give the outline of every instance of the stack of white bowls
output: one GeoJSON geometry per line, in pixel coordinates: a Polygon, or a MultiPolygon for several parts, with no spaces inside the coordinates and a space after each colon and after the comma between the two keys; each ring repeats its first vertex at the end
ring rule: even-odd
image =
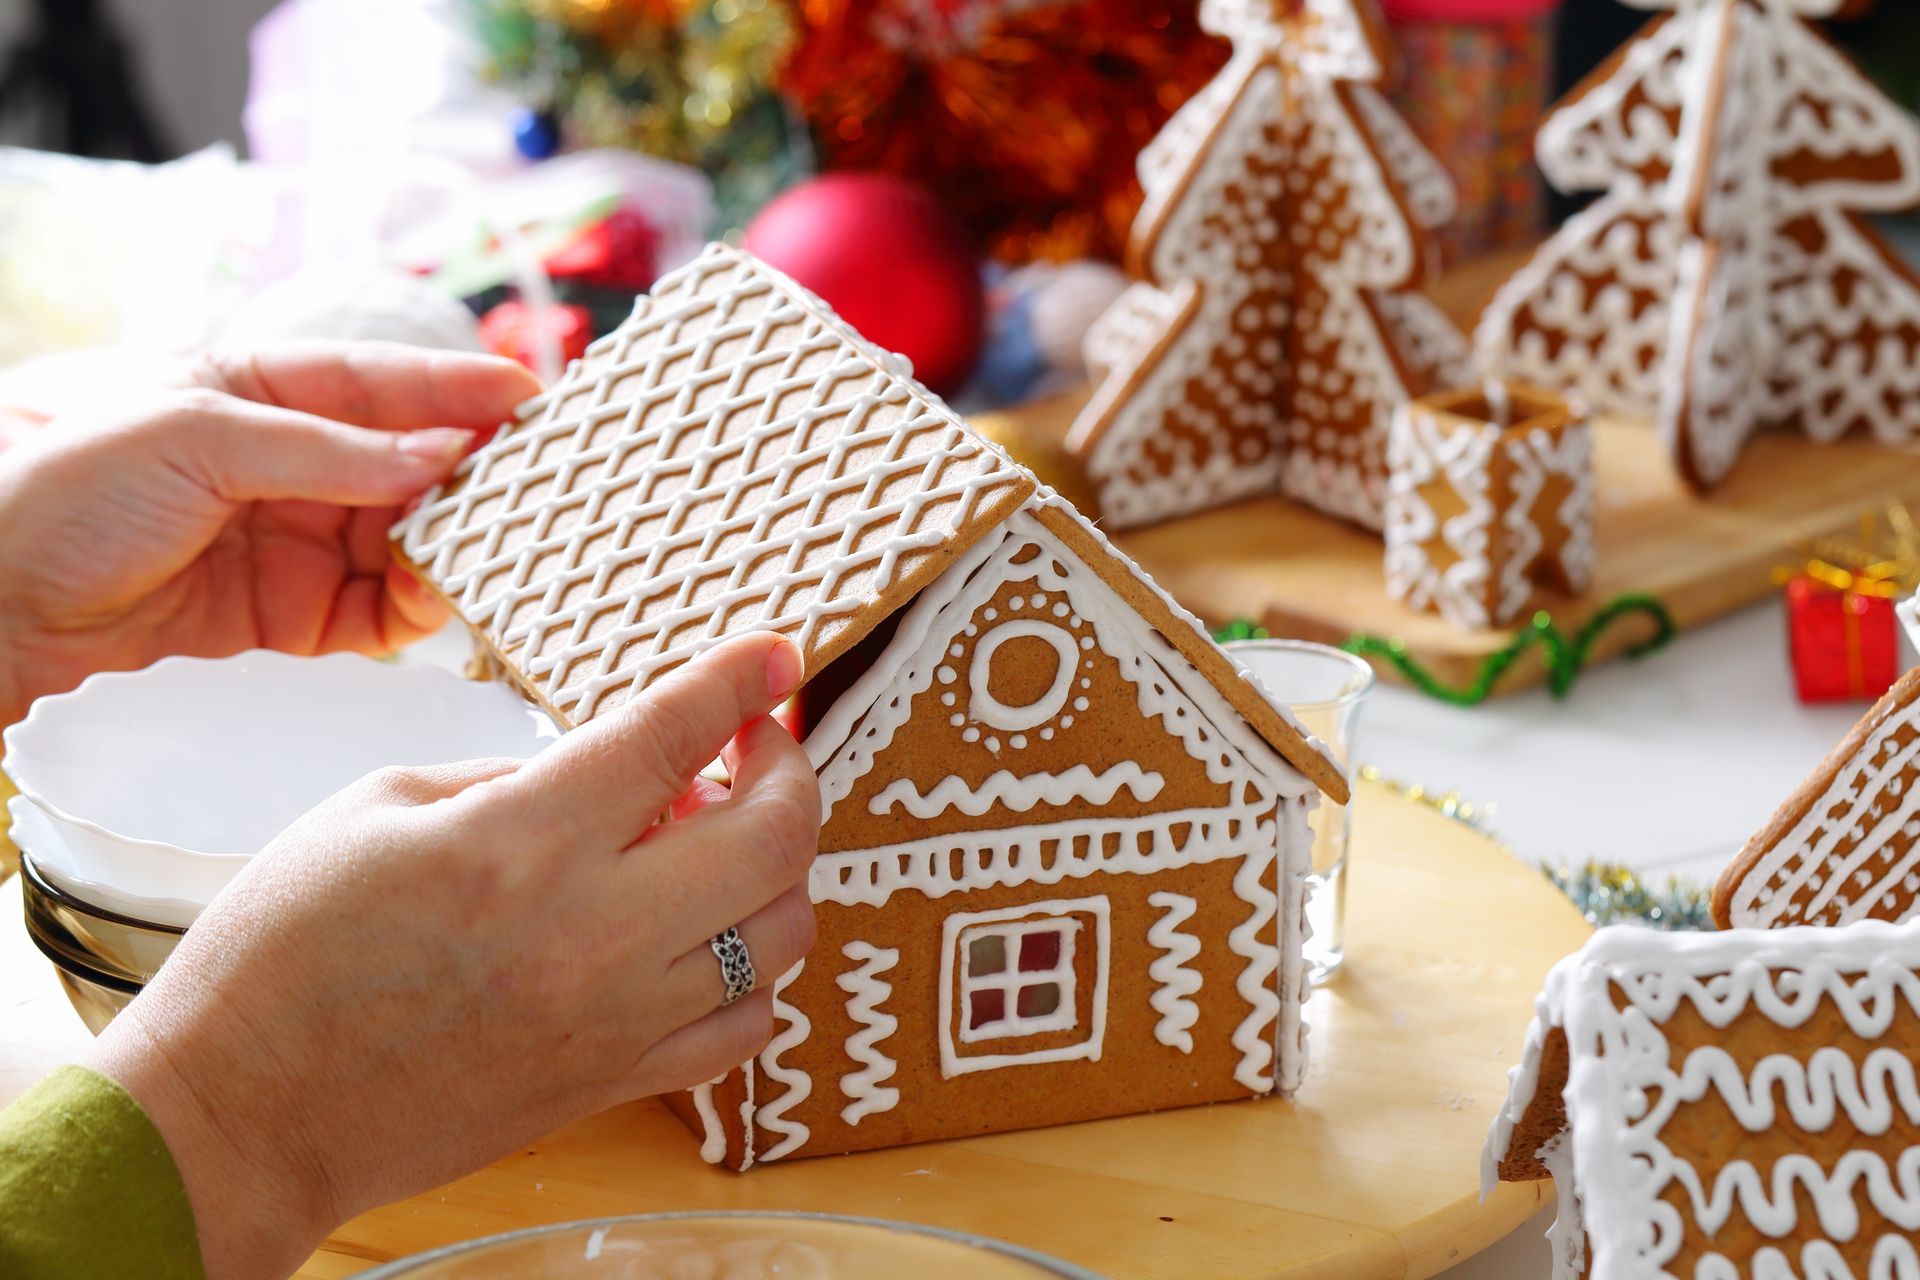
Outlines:
{"type": "Polygon", "coordinates": [[[331,793],[380,766],[440,763],[483,756],[531,757],[558,734],[553,722],[503,686],[470,682],[438,668],[341,655],[309,659],[258,650],[224,659],[171,658],[139,672],[96,675],[71,693],[37,700],[26,719],[6,730],[3,768],[19,792],[8,803],[12,839],[21,851],[29,934],[56,967],[73,1001],[95,1032],[140,989],[211,899],[289,823],[331,793]]]}

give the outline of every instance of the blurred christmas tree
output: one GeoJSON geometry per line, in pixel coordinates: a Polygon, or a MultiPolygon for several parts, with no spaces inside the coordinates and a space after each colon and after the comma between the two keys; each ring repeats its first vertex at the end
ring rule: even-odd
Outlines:
{"type": "Polygon", "coordinates": [[[792,43],[795,27],[782,0],[468,0],[472,19],[487,60],[487,74],[520,96],[534,115],[521,145],[532,156],[559,144],[624,148],[697,166],[713,178],[722,223],[737,226],[779,189],[813,169],[807,131],[773,87],[774,72],[792,43]]]}

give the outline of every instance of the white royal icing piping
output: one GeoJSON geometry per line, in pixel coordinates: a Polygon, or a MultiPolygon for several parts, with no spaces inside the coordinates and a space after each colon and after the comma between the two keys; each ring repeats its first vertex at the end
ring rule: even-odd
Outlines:
{"type": "Polygon", "coordinates": [[[724,1075],[716,1080],[696,1085],[691,1092],[696,1111],[702,1125],[702,1139],[700,1154],[703,1160],[710,1164],[718,1164],[724,1159],[726,1152],[726,1136],[713,1096],[715,1086],[725,1080],[724,1075]]]}
{"type": "Polygon", "coordinates": [[[757,1157],[761,1163],[777,1160],[802,1147],[811,1135],[805,1123],[787,1118],[787,1112],[806,1100],[812,1090],[812,1079],[803,1069],[783,1063],[781,1058],[805,1042],[812,1030],[811,1021],[803,1011],[783,999],[783,994],[805,967],[803,960],[781,977],[773,988],[773,1009],[776,1020],[787,1023],[760,1054],[758,1061],[771,1082],[784,1086],[782,1091],[759,1104],[753,1112],[753,1123],[780,1136],[780,1140],[757,1157]]]}
{"type": "Polygon", "coordinates": [[[510,656],[535,690],[572,722],[584,721],[609,692],[636,686],[724,636],[740,610],[757,610],[756,626],[790,632],[804,648],[823,624],[869,606],[901,573],[904,560],[937,551],[970,522],[989,491],[1027,481],[1026,475],[908,377],[901,361],[867,344],[791,281],[732,249],[714,245],[637,301],[632,318],[589,350],[609,364],[580,364],[456,470],[460,493],[437,488],[393,530],[405,553],[424,568],[466,620],[510,656]],[[836,414],[848,421],[827,443],[795,449],[791,437],[836,414]],[[594,433],[614,416],[668,403],[643,428],[594,433]],[[634,527],[657,518],[670,533],[641,548],[631,543],[634,527]],[[614,592],[612,578],[629,570],[650,585],[645,592],[614,592]],[[652,472],[627,460],[672,451],[675,466],[652,472]],[[745,343],[746,357],[716,363],[716,352],[728,343],[745,343]],[[705,326],[691,342],[679,339],[680,326],[697,317],[705,326]],[[734,319],[751,301],[767,309],[751,322],[734,319]],[[507,532],[526,530],[524,543],[502,551],[507,532]],[[824,537],[835,549],[824,565],[818,553],[824,537]],[[569,406],[583,393],[595,399],[585,410],[569,406]],[[769,484],[783,491],[780,501],[765,500],[769,484]],[[641,614],[671,593],[660,613],[641,614]]]}
{"type": "Polygon", "coordinates": [[[1911,700],[1886,712],[1871,726],[1858,750],[1842,763],[1828,787],[1812,802],[1798,822],[1759,856],[1730,896],[1730,923],[1737,927],[1770,927],[1781,919],[1800,890],[1812,884],[1815,892],[1802,909],[1807,920],[1843,924],[1862,919],[1877,906],[1895,906],[1905,894],[1904,918],[1920,909],[1920,779],[1910,782],[1910,774],[1920,773],[1920,700],[1911,700]],[[1836,856],[1840,841],[1852,836],[1856,843],[1844,858],[1836,856]]]}
{"type": "Polygon", "coordinates": [[[1041,804],[1057,806],[1080,800],[1106,806],[1123,789],[1139,802],[1152,801],[1165,785],[1161,773],[1142,770],[1137,763],[1125,760],[1098,774],[1086,765],[1076,765],[1062,773],[1039,772],[1017,775],[1003,769],[992,774],[977,788],[956,776],[945,777],[922,796],[913,779],[897,779],[869,800],[869,811],[882,816],[898,805],[916,818],[931,819],[953,808],[970,816],[981,816],[997,804],[1015,812],[1025,812],[1041,804]]]}
{"type": "Polygon", "coordinates": [[[880,1008],[891,997],[892,985],[878,976],[896,966],[900,952],[894,948],[880,948],[859,940],[844,944],[841,953],[859,967],[837,975],[836,984],[848,994],[847,1013],[858,1029],[847,1042],[846,1053],[860,1068],[840,1077],[841,1092],[850,1100],[840,1113],[844,1122],[853,1127],[868,1115],[892,1110],[899,1102],[900,1090],[882,1083],[896,1074],[896,1062],[877,1047],[897,1031],[898,1019],[880,1008]]]}
{"type": "MultiPolygon", "coordinates": [[[[928,591],[937,593],[917,604],[872,670],[835,706],[860,706],[866,712],[838,744],[828,747],[848,717],[830,714],[809,738],[809,752],[820,772],[824,822],[905,724],[914,698],[932,686],[946,659],[948,643],[1006,582],[1036,580],[1041,591],[1066,597],[1075,613],[1091,624],[1100,650],[1119,663],[1123,676],[1134,686],[1142,715],[1162,722],[1205,767],[1211,781],[1236,787],[1252,783],[1267,795],[1303,793],[1311,784],[1277,756],[1218,690],[1046,527],[1023,510],[1008,519],[1003,537],[979,559],[969,558],[966,579],[949,582],[945,574],[928,591]],[[1026,563],[1012,564],[1012,557],[1025,545],[1037,545],[1043,554],[1026,563]],[[1052,569],[1055,562],[1067,569],[1063,576],[1052,569]]],[[[822,877],[822,864],[816,863],[816,884],[822,877]]],[[[1175,617],[1192,619],[1183,609],[1175,617]]]]}
{"type": "Polygon", "coordinates": [[[1148,929],[1147,943],[1161,952],[1149,965],[1149,977],[1155,985],[1149,1003],[1159,1017],[1153,1030],[1156,1041],[1190,1055],[1195,1047],[1191,1030],[1199,1019],[1199,1009],[1192,997],[1203,987],[1203,976],[1188,966],[1201,950],[1199,939],[1179,928],[1196,914],[1197,900],[1190,896],[1161,890],[1150,895],[1148,904],[1162,913],[1148,929]]]}
{"type": "Polygon", "coordinates": [[[1060,710],[1072,688],[1080,659],[1072,634],[1056,624],[1029,618],[1012,618],[998,624],[982,637],[975,650],[969,673],[969,712],[972,718],[992,727],[1014,732],[1029,730],[1051,719],[1060,710]],[[991,661],[1001,646],[1010,640],[1029,637],[1041,639],[1054,648],[1059,659],[1050,688],[1031,704],[1019,707],[1006,706],[990,693],[991,661]]]}
{"type": "MultiPolygon", "coordinates": [[[[1573,1052],[1564,1099],[1574,1143],[1571,1181],[1594,1252],[1587,1262],[1593,1280],[1653,1280],[1676,1253],[1690,1224],[1709,1239],[1737,1206],[1768,1236],[1815,1231],[1848,1241],[1863,1228],[1854,1199],[1858,1187],[1889,1227],[1908,1234],[1920,1228],[1920,1146],[1890,1154],[1870,1142],[1899,1114],[1920,1116],[1920,1087],[1903,1049],[1871,1050],[1857,1061],[1830,1048],[1815,1048],[1805,1065],[1786,1052],[1763,1056],[1745,1079],[1719,1046],[1702,1046],[1676,1064],[1660,1028],[1684,1001],[1712,1028],[1758,1018],[1789,1031],[1829,1008],[1863,1041],[1887,1037],[1895,1019],[1920,1020],[1920,921],[1897,926],[1872,921],[1846,926],[1676,935],[1622,925],[1604,930],[1550,973],[1507,1099],[1490,1132],[1482,1176],[1494,1176],[1537,1089],[1542,1048],[1549,1028],[1563,1028],[1573,1052]],[[1712,1091],[1722,1098],[1736,1123],[1751,1133],[1777,1125],[1782,1105],[1801,1127],[1818,1133],[1843,1120],[1859,1125],[1862,1141],[1826,1169],[1792,1153],[1764,1172],[1741,1158],[1696,1168],[1662,1144],[1661,1130],[1676,1106],[1712,1091]],[[1814,1207],[1813,1222],[1799,1222],[1791,1190],[1797,1186],[1814,1207]],[[1682,1189],[1691,1219],[1661,1197],[1669,1185],[1682,1189]]],[[[1890,1233],[1874,1245],[1892,1269],[1870,1275],[1902,1278],[1909,1243],[1890,1233]]],[[[1709,1253],[1694,1274],[1731,1280],[1738,1272],[1726,1257],[1709,1253]]],[[[1785,1256],[1756,1258],[1754,1274],[1785,1277],[1785,1256]]],[[[1814,1242],[1801,1255],[1828,1269],[1839,1256],[1814,1242]]],[[[1556,1255],[1556,1280],[1577,1274],[1556,1255]]],[[[1847,1270],[1810,1272],[1845,1277],[1847,1270]]]]}
{"type": "MultiPolygon", "coordinates": [[[[1104,895],[1070,899],[1054,899],[987,911],[950,913],[943,922],[938,1024],[941,1070],[943,1078],[1015,1065],[1100,1058],[1106,1029],[1110,955],[1109,901],[1104,895]],[[955,996],[960,987],[958,966],[964,963],[961,940],[965,931],[976,926],[1025,920],[1031,917],[1065,917],[1077,912],[1094,917],[1095,986],[1089,997],[1090,1012],[1087,1035],[1074,1043],[1042,1049],[980,1054],[960,1054],[955,1029],[957,1020],[965,1032],[965,1009],[956,1009],[955,996]]],[[[1066,1003],[1077,1009],[1081,992],[1070,988],[1066,1003]]],[[[1063,945],[1062,951],[1070,958],[1072,953],[1063,945]]]]}

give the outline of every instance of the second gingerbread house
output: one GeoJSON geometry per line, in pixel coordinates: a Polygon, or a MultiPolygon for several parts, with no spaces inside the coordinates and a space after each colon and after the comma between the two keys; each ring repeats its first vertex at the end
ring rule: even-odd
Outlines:
{"type": "Polygon", "coordinates": [[[1553,1178],[1560,1212],[1550,1231],[1555,1280],[1733,1280],[1737,1277],[1882,1280],[1920,1276],[1920,1084],[1913,1067],[1920,1040],[1920,926],[1870,922],[1844,927],[1690,934],[1621,926],[1605,929],[1550,973],[1505,1105],[1494,1122],[1484,1157],[1483,1184],[1553,1178]]]}
{"type": "Polygon", "coordinates": [[[717,246],[674,274],[395,530],[398,554],[469,623],[509,678],[568,724],[603,714],[723,636],[757,629],[793,635],[808,660],[795,720],[819,778],[825,814],[810,884],[820,927],[811,955],[775,984],[776,1038],[755,1060],[673,1102],[712,1161],[733,1166],[1289,1091],[1302,1080],[1307,813],[1322,793],[1345,800],[1341,769],[1170,599],[1076,513],[795,284],[739,252],[717,246]]]}

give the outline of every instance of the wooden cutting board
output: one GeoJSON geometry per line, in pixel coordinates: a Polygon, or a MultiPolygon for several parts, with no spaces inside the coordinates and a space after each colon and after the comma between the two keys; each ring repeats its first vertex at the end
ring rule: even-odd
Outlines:
{"type": "Polygon", "coordinates": [[[1507,1234],[1551,1195],[1550,1184],[1502,1187],[1483,1204],[1478,1199],[1478,1154],[1547,968],[1588,936],[1581,917],[1538,873],[1461,825],[1368,783],[1359,788],[1347,969],[1310,1008],[1312,1068],[1298,1101],[1246,1102],[759,1168],[740,1176],[703,1165],[694,1139],[655,1102],[630,1105],[577,1124],[471,1177],[348,1223],[299,1274],[307,1280],[331,1280],[428,1247],[532,1225],[605,1215],[707,1209],[804,1209],[928,1223],[1009,1240],[1123,1280],[1157,1277],[1340,1277],[1344,1280],[1432,1276],[1507,1234]]]}
{"type": "MultiPolygon", "coordinates": [[[[1709,496],[1693,495],[1680,480],[1649,423],[1605,418],[1595,425],[1597,582],[1578,599],[1548,594],[1541,603],[1569,636],[1605,604],[1625,592],[1649,592],[1662,601],[1682,629],[1693,627],[1774,594],[1771,569],[1792,562],[1795,542],[1857,530],[1860,515],[1899,502],[1920,503],[1920,450],[1895,451],[1855,437],[1826,447],[1785,431],[1754,438],[1728,482],[1709,496]]],[[[1266,497],[1144,529],[1113,532],[1114,540],[1189,608],[1214,626],[1244,618],[1277,634],[1335,644],[1359,632],[1402,639],[1416,659],[1449,684],[1469,684],[1487,656],[1511,642],[1513,629],[1459,630],[1433,615],[1409,610],[1386,597],[1380,538],[1280,498],[1266,497]]],[[[1082,389],[973,419],[977,428],[1003,444],[1078,505],[1093,510],[1078,468],[1062,447],[1066,430],[1091,391],[1082,389]]],[[[1435,301],[1468,331],[1480,306],[1526,255],[1509,253],[1476,260],[1448,273],[1430,290],[1435,301]]],[[[1594,646],[1593,661],[1614,657],[1649,634],[1645,623],[1622,623],[1594,646]]],[[[1536,647],[1495,689],[1502,694],[1539,684],[1546,675],[1536,647]]]]}
{"type": "MultiPolygon", "coordinates": [[[[1857,531],[1861,515],[1899,502],[1920,506],[1920,452],[1895,451],[1857,438],[1822,446],[1785,432],[1755,437],[1729,481],[1709,496],[1693,495],[1678,478],[1650,425],[1622,419],[1600,419],[1595,426],[1597,567],[1594,588],[1578,598],[1548,593],[1541,602],[1568,635],[1620,593],[1645,591],[1659,599],[1685,630],[1777,593],[1770,571],[1793,561],[1797,542],[1857,531]]],[[[1333,644],[1362,632],[1402,639],[1415,658],[1448,684],[1469,684],[1487,656],[1511,641],[1514,629],[1461,630],[1434,615],[1410,610],[1386,596],[1380,538],[1282,498],[1255,499],[1142,529],[1110,531],[1116,543],[1210,626],[1246,619],[1281,635],[1333,644]]],[[[1085,503],[1059,441],[1087,393],[1075,392],[974,421],[1066,493],[1085,503]]],[[[1613,657],[1650,634],[1645,622],[1629,622],[1607,631],[1592,651],[1595,662],[1613,657]]],[[[1495,690],[1505,694],[1540,683],[1546,675],[1535,648],[1495,690]]]]}

